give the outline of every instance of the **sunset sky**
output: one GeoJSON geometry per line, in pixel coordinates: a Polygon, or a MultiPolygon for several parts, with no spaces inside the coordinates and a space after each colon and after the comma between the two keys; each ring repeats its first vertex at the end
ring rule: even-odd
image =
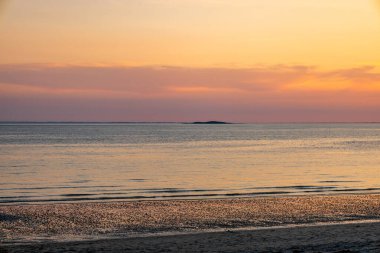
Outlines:
{"type": "Polygon", "coordinates": [[[242,122],[324,122],[380,121],[380,0],[130,0],[0,0],[0,121],[174,121],[219,120],[242,122]]]}

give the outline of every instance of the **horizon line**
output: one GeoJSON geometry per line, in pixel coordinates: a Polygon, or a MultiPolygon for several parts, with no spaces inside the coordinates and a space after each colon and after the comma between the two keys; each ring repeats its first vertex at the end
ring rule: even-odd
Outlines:
{"type": "MultiPolygon", "coordinates": [[[[205,121],[1,121],[0,119],[0,124],[186,124],[198,122],[209,122],[209,120],[205,121]]],[[[218,121],[230,124],[376,124],[380,123],[380,121],[274,121],[242,122],[222,121],[218,121]]]]}

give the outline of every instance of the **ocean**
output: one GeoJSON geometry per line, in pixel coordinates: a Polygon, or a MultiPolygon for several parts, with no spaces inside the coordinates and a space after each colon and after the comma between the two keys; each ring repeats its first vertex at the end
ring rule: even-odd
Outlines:
{"type": "Polygon", "coordinates": [[[380,124],[331,124],[247,124],[201,125],[174,123],[23,123],[1,123],[0,128],[0,204],[20,204],[56,202],[134,200],[243,197],[351,193],[380,193],[380,124]]]}

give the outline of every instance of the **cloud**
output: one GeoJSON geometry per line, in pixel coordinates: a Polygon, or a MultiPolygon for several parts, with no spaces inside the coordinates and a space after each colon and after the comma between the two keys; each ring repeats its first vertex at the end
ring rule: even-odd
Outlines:
{"type": "Polygon", "coordinates": [[[267,68],[235,69],[221,68],[188,68],[164,66],[165,67],[103,67],[69,66],[29,65],[0,65],[0,82],[4,83],[49,89],[102,89],[127,91],[139,94],[158,94],[162,92],[166,92],[174,87],[184,90],[195,87],[203,87],[213,91],[229,89],[231,87],[236,90],[256,90],[271,89],[296,80],[308,71],[308,67],[298,67],[278,66],[267,68]]]}
{"type": "Polygon", "coordinates": [[[215,118],[238,121],[369,121],[380,120],[380,116],[374,112],[380,109],[380,74],[375,67],[367,66],[357,68],[322,71],[310,66],[260,66],[253,68],[195,68],[164,66],[158,67],[147,66],[143,67],[66,66],[32,64],[30,65],[0,65],[0,120],[67,120],[168,121],[194,120],[215,118]]]}
{"type": "Polygon", "coordinates": [[[200,93],[231,92],[258,91],[268,89],[272,90],[281,84],[278,81],[279,77],[284,83],[290,82],[298,77],[302,71],[295,68],[283,67],[267,69],[256,69],[196,68],[164,67],[96,67],[68,66],[20,65],[4,65],[0,67],[0,83],[7,84],[16,87],[22,87],[26,89],[35,89],[46,90],[46,92],[63,91],[86,91],[90,92],[103,91],[115,92],[129,94],[137,96],[166,96],[176,92],[181,93],[200,93]]]}

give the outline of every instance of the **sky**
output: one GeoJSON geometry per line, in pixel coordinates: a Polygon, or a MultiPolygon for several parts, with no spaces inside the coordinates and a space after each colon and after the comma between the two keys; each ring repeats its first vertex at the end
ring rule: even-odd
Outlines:
{"type": "Polygon", "coordinates": [[[0,0],[0,121],[184,121],[217,120],[237,122],[369,122],[380,121],[380,0],[182,0],[64,0],[0,0]]]}

